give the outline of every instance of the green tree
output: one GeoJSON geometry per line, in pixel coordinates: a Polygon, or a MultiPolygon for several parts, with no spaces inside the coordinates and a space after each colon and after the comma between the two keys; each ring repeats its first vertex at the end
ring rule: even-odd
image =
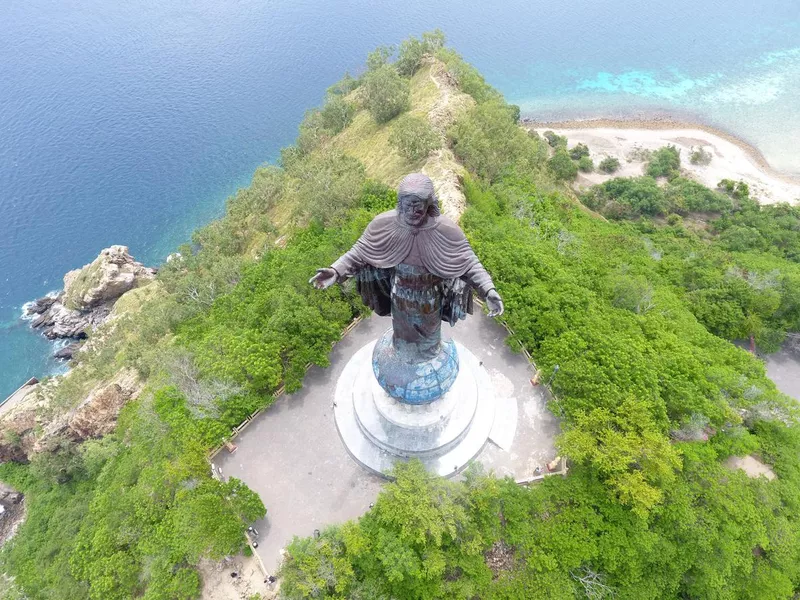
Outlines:
{"type": "Polygon", "coordinates": [[[298,160],[287,171],[292,178],[285,190],[286,196],[296,208],[298,216],[303,220],[317,219],[326,224],[332,223],[344,217],[348,210],[354,207],[360,196],[361,189],[365,181],[365,168],[360,161],[338,150],[327,148],[298,160]]]}
{"type": "Polygon", "coordinates": [[[410,89],[408,81],[402,78],[392,66],[386,64],[369,71],[363,78],[363,101],[365,106],[377,123],[382,124],[389,121],[408,109],[410,105],[410,89]]]}
{"type": "Polygon", "coordinates": [[[569,154],[572,159],[577,161],[583,157],[589,157],[590,153],[589,149],[587,145],[582,143],[577,143],[573,148],[569,149],[569,154]]]}
{"type": "Polygon", "coordinates": [[[417,161],[427,157],[433,151],[441,146],[439,135],[435,132],[426,119],[407,114],[400,117],[392,128],[389,138],[389,143],[403,156],[411,161],[417,161]]]}
{"type": "Polygon", "coordinates": [[[445,46],[445,35],[440,29],[429,32],[422,33],[421,40],[412,36],[406,39],[399,45],[398,56],[395,66],[399,74],[405,77],[409,77],[413,75],[420,66],[423,56],[428,55],[432,55],[445,46]]]}
{"type": "Polygon", "coordinates": [[[646,167],[646,174],[651,177],[672,177],[678,175],[680,168],[680,151],[674,145],[668,145],[653,152],[646,167]]]}
{"type": "Polygon", "coordinates": [[[594,164],[592,160],[589,156],[582,156],[577,162],[578,169],[583,172],[588,173],[594,171],[594,164]]]}
{"type": "Polygon", "coordinates": [[[485,102],[474,107],[450,128],[448,135],[456,155],[468,169],[489,180],[496,180],[503,174],[513,170],[526,171],[536,169],[544,161],[546,148],[519,128],[513,120],[513,115],[508,105],[491,102],[485,102]]]}
{"type": "Polygon", "coordinates": [[[337,134],[350,124],[356,112],[356,108],[354,104],[347,101],[340,95],[329,95],[323,107],[320,112],[321,125],[325,129],[332,135],[337,134]]]}
{"type": "Polygon", "coordinates": [[[552,148],[557,149],[562,148],[566,150],[568,141],[566,137],[555,134],[555,132],[548,130],[543,133],[543,137],[547,140],[548,143],[552,148]]]}
{"type": "Polygon", "coordinates": [[[578,166],[570,157],[567,151],[560,147],[548,161],[548,166],[556,178],[560,180],[569,181],[575,178],[578,172],[578,166]]]}
{"type": "Polygon", "coordinates": [[[388,65],[389,61],[395,52],[395,47],[390,45],[388,46],[380,46],[368,54],[367,61],[367,68],[368,72],[375,71],[380,69],[388,65]]]}
{"type": "Polygon", "coordinates": [[[346,71],[342,79],[327,89],[327,94],[330,96],[345,96],[354,90],[358,88],[360,84],[359,80],[351,76],[349,72],[346,71]]]}
{"type": "Polygon", "coordinates": [[[614,157],[605,157],[598,165],[599,170],[605,173],[611,174],[617,171],[620,167],[620,163],[618,159],[614,157]]]}

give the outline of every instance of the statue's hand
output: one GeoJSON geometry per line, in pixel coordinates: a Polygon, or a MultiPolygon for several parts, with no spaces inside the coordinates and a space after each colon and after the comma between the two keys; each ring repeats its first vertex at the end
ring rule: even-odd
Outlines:
{"type": "Polygon", "coordinates": [[[502,315],[504,311],[504,305],[500,296],[496,290],[492,288],[488,293],[486,297],[486,303],[489,309],[488,316],[493,317],[502,315]]]}
{"type": "Polygon", "coordinates": [[[317,273],[308,282],[318,289],[325,289],[336,283],[338,276],[337,271],[332,268],[322,268],[317,270],[317,273]]]}

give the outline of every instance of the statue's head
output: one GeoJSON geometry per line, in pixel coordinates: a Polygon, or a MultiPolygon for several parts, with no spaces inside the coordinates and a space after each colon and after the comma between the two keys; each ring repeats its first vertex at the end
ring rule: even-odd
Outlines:
{"type": "Polygon", "coordinates": [[[438,200],[435,194],[433,183],[429,177],[421,173],[413,173],[406,176],[401,182],[398,189],[398,205],[397,210],[400,217],[407,225],[417,227],[423,225],[429,216],[434,217],[440,215],[438,200]]]}

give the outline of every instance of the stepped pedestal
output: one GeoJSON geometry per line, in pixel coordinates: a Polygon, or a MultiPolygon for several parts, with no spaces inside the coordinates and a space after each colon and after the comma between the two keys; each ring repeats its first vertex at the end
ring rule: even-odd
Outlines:
{"type": "Polygon", "coordinates": [[[481,450],[488,440],[495,418],[495,400],[489,376],[476,357],[462,345],[451,341],[457,349],[459,366],[458,373],[448,391],[438,399],[425,404],[410,404],[391,397],[380,385],[373,370],[373,351],[377,342],[372,342],[361,348],[349,361],[337,382],[334,413],[339,433],[349,453],[364,467],[378,474],[386,476],[398,460],[420,459],[429,471],[444,476],[450,476],[462,470],[481,450]]]}

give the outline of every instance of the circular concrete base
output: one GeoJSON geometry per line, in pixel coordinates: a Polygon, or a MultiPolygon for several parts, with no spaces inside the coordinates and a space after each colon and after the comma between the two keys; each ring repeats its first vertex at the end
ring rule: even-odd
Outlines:
{"type": "Polygon", "coordinates": [[[451,388],[444,396],[428,404],[412,405],[396,401],[381,387],[375,377],[372,366],[373,341],[360,349],[348,362],[337,382],[334,411],[338,432],[348,451],[358,463],[377,474],[388,476],[396,462],[418,457],[429,471],[444,476],[451,476],[462,470],[482,449],[489,437],[495,419],[495,400],[489,376],[474,355],[462,345],[456,343],[460,365],[459,373],[451,388]]]}

